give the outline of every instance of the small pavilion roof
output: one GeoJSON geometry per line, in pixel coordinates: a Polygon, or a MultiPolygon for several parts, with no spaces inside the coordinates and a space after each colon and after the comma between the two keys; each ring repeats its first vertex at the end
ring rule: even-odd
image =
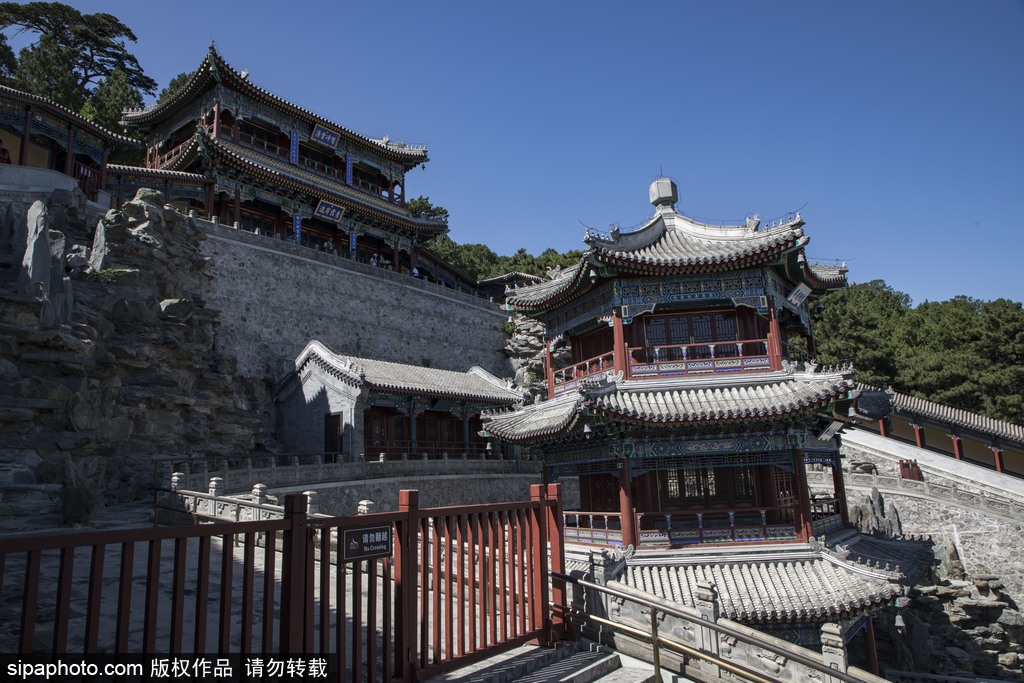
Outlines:
{"type": "Polygon", "coordinates": [[[525,442],[566,433],[579,426],[576,419],[583,410],[636,422],[659,423],[684,423],[768,419],[813,410],[834,401],[849,399],[854,403],[860,394],[852,377],[852,367],[821,372],[788,370],[726,377],[709,377],[626,380],[615,378],[583,381],[577,390],[558,398],[502,413],[491,413],[485,416],[485,429],[491,434],[509,442],[525,442]]]}
{"type": "Polygon", "coordinates": [[[201,157],[208,156],[245,171],[272,184],[285,186],[354,209],[369,213],[382,222],[423,233],[438,234],[448,231],[447,225],[440,222],[414,217],[405,209],[353,189],[344,184],[319,176],[267,155],[262,154],[233,143],[211,137],[203,129],[198,129],[192,138],[182,145],[182,151],[171,164],[174,169],[190,168],[201,157]]]}
{"type": "Polygon", "coordinates": [[[652,201],[656,207],[656,213],[636,230],[625,233],[614,227],[607,235],[588,230],[584,238],[587,247],[579,264],[555,274],[552,278],[535,284],[506,289],[506,301],[509,306],[526,311],[550,309],[590,289],[603,267],[609,267],[622,274],[646,276],[729,271],[763,265],[784,266],[788,277],[795,282],[807,284],[812,290],[821,291],[846,287],[846,267],[808,265],[803,250],[810,240],[803,232],[804,221],[798,212],[762,228],[758,218],[748,218],[745,224],[712,225],[677,212],[673,206],[675,198],[656,197],[652,188],[652,201]]]}
{"type": "Polygon", "coordinates": [[[619,580],[637,589],[677,603],[694,606],[697,582],[709,582],[716,586],[723,617],[746,623],[817,622],[846,618],[883,605],[906,592],[930,561],[932,554],[926,542],[876,539],[857,533],[844,532],[839,542],[814,540],[808,548],[794,547],[712,551],[704,547],[682,550],[641,552],[629,559],[619,580]]]}
{"type": "Polygon", "coordinates": [[[758,231],[759,221],[753,220],[746,225],[716,226],[703,223],[676,212],[669,207],[660,207],[654,217],[636,231],[624,234],[616,230],[605,236],[589,230],[583,241],[589,246],[587,253],[600,262],[634,272],[654,274],[668,270],[684,269],[698,271],[725,270],[759,264],[772,259],[785,250],[806,243],[801,227],[804,223],[799,214],[786,223],[758,231]]]}
{"type": "Polygon", "coordinates": [[[427,149],[423,146],[412,146],[399,142],[392,142],[386,138],[378,140],[361,135],[321,116],[275,95],[253,83],[246,73],[239,72],[228,64],[211,43],[207,55],[187,83],[177,92],[165,101],[142,110],[131,110],[123,112],[122,123],[129,126],[143,126],[155,124],[171,114],[181,105],[201,95],[206,89],[219,82],[224,83],[258,101],[290,114],[313,125],[320,125],[337,132],[344,138],[373,149],[386,158],[401,162],[408,167],[428,162],[427,149]]]}
{"type": "Polygon", "coordinates": [[[334,353],[319,341],[310,341],[295,362],[296,371],[301,374],[307,366],[313,363],[347,383],[357,386],[364,386],[393,392],[481,401],[501,405],[510,405],[522,402],[523,395],[487,371],[475,366],[466,372],[437,369],[344,355],[334,353]]]}
{"type": "Polygon", "coordinates": [[[30,105],[37,109],[82,129],[99,138],[114,147],[138,147],[143,144],[139,141],[111,131],[96,124],[69,109],[46,98],[4,86],[0,86],[0,99],[16,102],[24,105],[30,105]]]}

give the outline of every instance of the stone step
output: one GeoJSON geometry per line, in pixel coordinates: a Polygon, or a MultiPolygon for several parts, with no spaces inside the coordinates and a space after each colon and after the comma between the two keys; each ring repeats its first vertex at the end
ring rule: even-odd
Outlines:
{"type": "Polygon", "coordinates": [[[621,670],[621,662],[618,654],[595,651],[581,651],[564,658],[532,673],[515,679],[519,683],[593,683],[621,670]]]}
{"type": "Polygon", "coordinates": [[[429,679],[429,683],[649,683],[656,681],[651,665],[627,658],[628,665],[624,667],[622,658],[618,653],[589,641],[567,642],[554,649],[535,646],[522,646],[502,655],[429,679]]]}
{"type": "Polygon", "coordinates": [[[530,645],[520,646],[508,652],[481,661],[456,670],[427,679],[427,683],[510,683],[552,664],[556,663],[578,652],[580,648],[577,643],[566,643],[559,647],[551,648],[530,645]]]}

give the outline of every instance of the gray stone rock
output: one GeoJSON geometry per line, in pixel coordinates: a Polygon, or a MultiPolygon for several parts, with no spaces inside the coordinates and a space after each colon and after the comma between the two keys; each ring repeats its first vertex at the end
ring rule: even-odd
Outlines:
{"type": "Polygon", "coordinates": [[[18,284],[23,286],[36,282],[44,283],[44,287],[48,287],[50,283],[51,257],[50,248],[47,238],[47,206],[38,200],[32,206],[28,215],[27,228],[22,259],[22,266],[17,280],[18,284]]]}

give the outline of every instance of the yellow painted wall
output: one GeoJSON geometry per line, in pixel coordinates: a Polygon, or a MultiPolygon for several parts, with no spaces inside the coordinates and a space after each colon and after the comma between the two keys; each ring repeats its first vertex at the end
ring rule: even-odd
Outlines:
{"type": "MultiPolygon", "coordinates": [[[[50,168],[50,150],[34,143],[30,141],[28,152],[28,162],[26,166],[40,168],[50,168]]],[[[7,130],[3,130],[0,135],[3,145],[10,153],[12,164],[17,164],[19,159],[22,136],[14,134],[7,130]]]]}
{"type": "Polygon", "coordinates": [[[990,445],[965,439],[961,439],[961,444],[962,452],[964,457],[974,461],[990,465],[994,468],[995,464],[994,454],[991,449],[990,445]]]}
{"type": "Polygon", "coordinates": [[[925,446],[931,450],[939,451],[948,455],[954,455],[953,441],[948,432],[931,426],[924,427],[925,446]]]}

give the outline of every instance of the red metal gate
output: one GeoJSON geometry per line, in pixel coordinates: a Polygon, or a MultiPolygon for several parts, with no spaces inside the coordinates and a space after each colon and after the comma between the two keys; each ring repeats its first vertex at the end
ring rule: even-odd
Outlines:
{"type": "Polygon", "coordinates": [[[564,584],[556,579],[549,590],[549,569],[563,573],[560,485],[532,486],[530,502],[418,509],[418,491],[401,491],[399,511],[339,518],[307,517],[305,496],[287,496],[284,519],[235,523],[0,538],[0,610],[19,613],[16,642],[0,642],[0,650],[24,653],[280,653],[330,658],[338,681],[361,681],[415,680],[527,642],[549,644],[561,636],[568,624],[551,613],[550,603],[565,604],[564,584]],[[346,531],[371,526],[391,529],[394,540],[394,557],[345,563],[341,543],[346,531]]]}

